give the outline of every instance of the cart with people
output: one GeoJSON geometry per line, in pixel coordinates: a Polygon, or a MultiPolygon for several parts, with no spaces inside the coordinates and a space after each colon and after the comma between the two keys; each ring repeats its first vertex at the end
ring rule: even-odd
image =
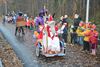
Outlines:
{"type": "Polygon", "coordinates": [[[43,55],[47,57],[61,56],[65,56],[65,44],[62,38],[60,37],[59,36],[57,30],[55,30],[55,21],[49,21],[51,22],[47,22],[47,24],[46,24],[43,26],[44,25],[40,26],[39,25],[39,30],[40,30],[38,35],[35,36],[37,36],[37,40],[35,45],[36,47],[36,56],[39,57],[41,55],[43,55]]]}

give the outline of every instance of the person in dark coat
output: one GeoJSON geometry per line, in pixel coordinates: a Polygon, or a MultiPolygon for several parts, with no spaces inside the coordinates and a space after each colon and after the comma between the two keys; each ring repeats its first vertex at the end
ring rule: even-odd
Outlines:
{"type": "Polygon", "coordinates": [[[75,14],[74,19],[74,23],[73,23],[75,30],[76,31],[78,27],[81,20],[81,19],[78,14],[75,14]]]}
{"type": "Polygon", "coordinates": [[[62,21],[62,24],[67,23],[68,26],[68,15],[65,15],[62,21]]]}
{"type": "Polygon", "coordinates": [[[63,30],[62,37],[63,38],[65,43],[67,43],[67,38],[68,34],[67,23],[64,23],[62,26],[62,32],[63,30]]]}
{"type": "Polygon", "coordinates": [[[66,44],[67,42],[68,30],[68,15],[65,15],[63,18],[62,22],[63,23],[61,24],[66,26],[64,27],[62,36],[66,44]]]}

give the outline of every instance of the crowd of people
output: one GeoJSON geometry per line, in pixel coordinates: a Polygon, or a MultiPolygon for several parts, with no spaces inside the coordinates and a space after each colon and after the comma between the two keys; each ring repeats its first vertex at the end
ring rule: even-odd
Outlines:
{"type": "MultiPolygon", "coordinates": [[[[54,36],[55,37],[57,37],[65,43],[63,44],[67,44],[68,42],[68,33],[70,33],[71,40],[70,38],[71,45],[75,46],[74,45],[76,44],[79,45],[83,47],[82,52],[91,52],[92,55],[96,55],[96,50],[98,43],[98,36],[99,34],[97,30],[96,29],[96,25],[91,23],[92,22],[86,22],[86,23],[82,21],[82,20],[77,13],[76,15],[75,13],[74,19],[72,24],[69,23],[68,19],[68,15],[62,16],[61,17],[59,20],[60,21],[56,21],[54,20],[55,14],[53,15],[49,14],[48,16],[48,10],[46,9],[42,9],[37,17],[34,18],[33,16],[28,17],[27,14],[22,14],[24,13],[20,12],[17,14],[10,15],[6,15],[3,20],[4,25],[5,23],[6,22],[16,24],[15,35],[16,35],[18,30],[20,29],[21,32],[22,30],[22,34],[25,35],[25,33],[23,27],[24,27],[30,30],[34,30],[34,34],[37,39],[35,43],[36,46],[39,41],[40,43],[42,39],[43,41],[43,37],[44,31],[42,31],[46,29],[47,34],[48,32],[48,37],[50,37],[53,41],[53,39],[55,40],[54,36]],[[55,22],[52,22],[53,21],[55,22]]],[[[55,47],[54,49],[56,49],[55,47]]]]}
{"type": "Polygon", "coordinates": [[[67,21],[68,19],[67,18],[69,16],[65,15],[65,17],[63,17],[62,15],[61,20],[60,20],[62,23],[67,23],[67,26],[66,26],[66,32],[64,32],[64,34],[62,34],[62,36],[64,35],[63,39],[65,40],[65,42],[67,42],[67,39],[70,39],[67,37],[68,36],[67,34],[68,34],[68,32],[70,32],[70,37],[71,37],[70,43],[71,42],[71,45],[74,46],[74,45],[79,45],[82,46],[82,52],[87,52],[90,53],[91,55],[96,55],[96,49],[98,44],[98,36],[99,36],[99,32],[96,30],[96,25],[91,22],[83,22],[82,19],[79,16],[78,14],[75,14],[73,22],[71,25],[69,25],[68,21],[67,21]],[[68,31],[68,29],[71,31],[68,31]],[[64,35],[66,33],[66,35],[64,35]]]}
{"type": "Polygon", "coordinates": [[[96,29],[96,25],[95,24],[91,24],[89,21],[89,23],[85,23],[82,21],[78,24],[80,25],[76,28],[78,29],[74,28],[74,26],[71,26],[71,43],[73,44],[77,44],[83,47],[82,51],[85,52],[91,52],[92,55],[96,55],[96,50],[98,43],[98,36],[99,34],[97,30],[96,29]]]}

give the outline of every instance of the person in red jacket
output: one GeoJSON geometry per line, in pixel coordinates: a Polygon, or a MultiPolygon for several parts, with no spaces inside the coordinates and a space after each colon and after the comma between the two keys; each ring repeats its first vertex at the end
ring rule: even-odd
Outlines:
{"type": "Polygon", "coordinates": [[[90,45],[91,45],[92,53],[90,54],[95,55],[96,55],[96,51],[98,40],[98,32],[96,30],[96,25],[93,24],[91,30],[91,35],[89,39],[90,45]]]}
{"type": "Polygon", "coordinates": [[[29,18],[26,22],[26,26],[29,30],[30,26],[30,23],[29,18]]]}

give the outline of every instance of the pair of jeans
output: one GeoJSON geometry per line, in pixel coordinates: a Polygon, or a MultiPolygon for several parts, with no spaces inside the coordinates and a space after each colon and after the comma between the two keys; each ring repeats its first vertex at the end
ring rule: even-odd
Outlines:
{"type": "Polygon", "coordinates": [[[83,38],[85,37],[81,36],[78,36],[77,39],[77,43],[82,46],[83,46],[83,38]]]}
{"type": "Polygon", "coordinates": [[[71,43],[73,44],[77,44],[77,34],[75,33],[71,33],[71,43]]]}

